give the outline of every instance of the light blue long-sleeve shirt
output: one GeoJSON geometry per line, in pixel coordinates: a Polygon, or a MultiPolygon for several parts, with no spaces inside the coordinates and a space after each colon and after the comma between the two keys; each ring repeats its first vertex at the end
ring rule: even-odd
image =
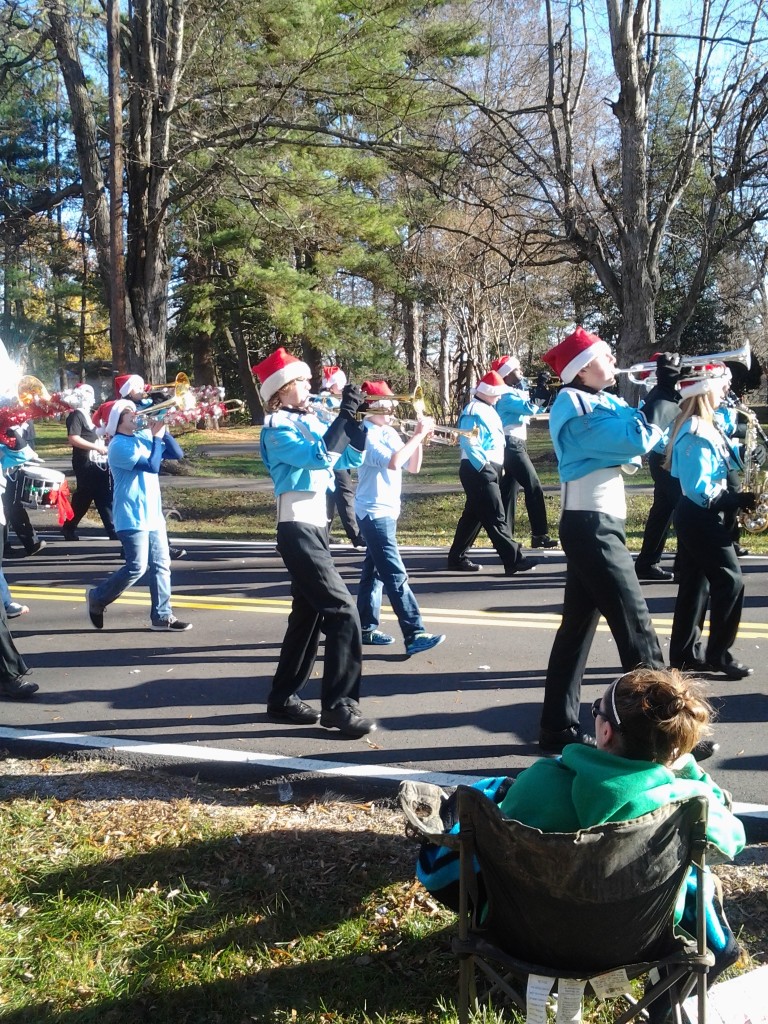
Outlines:
{"type": "Polygon", "coordinates": [[[333,470],[355,468],[363,463],[364,453],[348,446],[341,455],[327,450],[323,438],[328,428],[314,413],[301,413],[286,409],[281,409],[267,416],[260,437],[260,452],[274,484],[275,496],[294,491],[323,492],[335,490],[333,470]]]}
{"type": "Polygon", "coordinates": [[[662,428],[648,422],[642,411],[629,405],[619,397],[604,391],[595,393],[565,386],[560,389],[551,409],[549,426],[558,462],[558,470],[562,483],[576,480],[596,470],[614,467],[629,463],[639,465],[641,455],[653,449],[660,441],[664,432],[662,428]]]}
{"type": "Polygon", "coordinates": [[[501,396],[495,407],[496,411],[500,417],[505,434],[510,434],[515,428],[519,428],[526,423],[527,419],[541,411],[539,406],[530,401],[529,391],[517,389],[501,396]]]}
{"type": "Polygon", "coordinates": [[[740,468],[738,461],[726,438],[712,426],[695,416],[683,424],[673,444],[671,470],[672,475],[678,477],[683,495],[700,507],[707,507],[727,489],[728,470],[740,468]]]}
{"type": "Polygon", "coordinates": [[[474,398],[463,410],[458,423],[460,429],[470,431],[477,427],[477,437],[460,436],[461,458],[468,458],[473,467],[479,471],[489,462],[497,466],[503,465],[505,442],[501,420],[495,408],[482,400],[474,398]]]}
{"type": "Polygon", "coordinates": [[[108,461],[113,480],[113,503],[112,508],[115,531],[134,530],[153,531],[161,529],[165,525],[158,474],[163,459],[179,459],[183,457],[183,452],[173,437],[167,433],[161,438],[153,437],[149,430],[143,430],[131,435],[117,433],[110,442],[108,449],[108,461]]]}

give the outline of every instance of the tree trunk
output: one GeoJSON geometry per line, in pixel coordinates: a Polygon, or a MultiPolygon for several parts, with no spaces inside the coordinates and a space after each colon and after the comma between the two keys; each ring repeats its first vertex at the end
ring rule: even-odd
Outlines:
{"type": "Polygon", "coordinates": [[[247,405],[253,424],[264,422],[264,410],[249,362],[247,346],[240,330],[233,331],[227,326],[224,331],[226,339],[236,356],[239,375],[245,390],[244,396],[229,396],[243,399],[247,405]]]}

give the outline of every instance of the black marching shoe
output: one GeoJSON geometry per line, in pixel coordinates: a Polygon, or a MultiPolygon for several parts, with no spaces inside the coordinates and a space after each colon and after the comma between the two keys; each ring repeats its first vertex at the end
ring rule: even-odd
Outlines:
{"type": "Polygon", "coordinates": [[[504,576],[512,576],[518,573],[533,570],[538,564],[537,560],[528,558],[524,556],[520,556],[514,564],[514,565],[505,569],[504,576]]]}
{"type": "Polygon", "coordinates": [[[360,738],[377,729],[377,722],[365,718],[361,715],[359,707],[355,701],[348,701],[345,703],[341,703],[330,709],[324,707],[320,716],[320,726],[329,729],[337,729],[344,735],[353,738],[360,738]]]}
{"type": "Polygon", "coordinates": [[[70,542],[76,542],[80,540],[80,538],[74,527],[69,527],[65,525],[62,528],[62,535],[64,540],[70,542]]]}
{"type": "Polygon", "coordinates": [[[531,548],[535,549],[539,548],[548,549],[556,548],[559,546],[559,542],[545,533],[540,535],[532,535],[531,540],[531,548]]]}
{"type": "Polygon", "coordinates": [[[596,739],[576,726],[572,726],[563,730],[553,731],[542,728],[540,731],[538,744],[540,749],[545,753],[560,754],[565,746],[574,743],[592,747],[596,746],[596,739]]]}
{"type": "Polygon", "coordinates": [[[750,555],[750,550],[742,546],[738,543],[734,542],[733,546],[737,557],[744,557],[750,555]]]}
{"type": "Polygon", "coordinates": [[[447,567],[449,571],[466,572],[477,572],[481,570],[480,564],[472,561],[466,556],[455,562],[448,561],[447,567]]]}
{"type": "Polygon", "coordinates": [[[698,762],[708,759],[719,750],[719,744],[713,740],[703,739],[693,749],[691,753],[695,760],[698,762]]]}
{"type": "Polygon", "coordinates": [[[313,725],[317,723],[320,718],[320,714],[307,704],[294,695],[284,705],[268,705],[266,714],[270,719],[294,724],[313,725]]]}
{"type": "Polygon", "coordinates": [[[675,582],[675,574],[662,568],[660,564],[656,563],[644,568],[635,566],[636,575],[639,581],[668,582],[675,582]]]}
{"type": "Polygon", "coordinates": [[[739,680],[747,677],[753,674],[753,669],[734,659],[724,658],[717,662],[713,662],[711,666],[711,671],[721,673],[731,680],[739,680]]]}
{"type": "Polygon", "coordinates": [[[39,689],[38,685],[30,680],[26,679],[24,675],[19,675],[15,679],[0,681],[0,694],[12,700],[26,700],[31,698],[39,689]]]}

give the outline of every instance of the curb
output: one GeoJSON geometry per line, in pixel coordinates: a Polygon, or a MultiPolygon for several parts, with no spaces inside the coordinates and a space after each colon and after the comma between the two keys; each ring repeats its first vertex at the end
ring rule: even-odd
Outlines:
{"type": "MultiPolygon", "coordinates": [[[[196,776],[206,781],[253,786],[263,800],[284,804],[296,800],[328,799],[332,796],[370,799],[372,795],[394,799],[400,782],[404,780],[427,782],[446,788],[476,783],[483,776],[413,770],[402,767],[368,766],[351,766],[347,763],[242,752],[225,748],[174,743],[156,743],[74,733],[54,733],[37,730],[0,727],[0,739],[9,751],[28,757],[43,757],[58,753],[95,756],[140,770],[160,769],[175,774],[196,776]]],[[[732,811],[743,822],[748,843],[768,842],[768,806],[735,802],[732,811]]]]}

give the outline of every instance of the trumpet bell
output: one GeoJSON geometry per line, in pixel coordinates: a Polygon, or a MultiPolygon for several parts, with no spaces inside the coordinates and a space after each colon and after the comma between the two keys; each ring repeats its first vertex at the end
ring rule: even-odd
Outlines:
{"type": "Polygon", "coordinates": [[[191,381],[186,373],[180,372],[173,381],[157,384],[150,384],[150,390],[161,390],[167,388],[173,388],[176,396],[178,397],[189,391],[191,387],[191,381]]]}
{"type": "Polygon", "coordinates": [[[25,375],[20,378],[17,388],[18,400],[23,405],[29,405],[36,401],[51,401],[51,396],[44,384],[37,377],[30,375],[25,375]]]}

